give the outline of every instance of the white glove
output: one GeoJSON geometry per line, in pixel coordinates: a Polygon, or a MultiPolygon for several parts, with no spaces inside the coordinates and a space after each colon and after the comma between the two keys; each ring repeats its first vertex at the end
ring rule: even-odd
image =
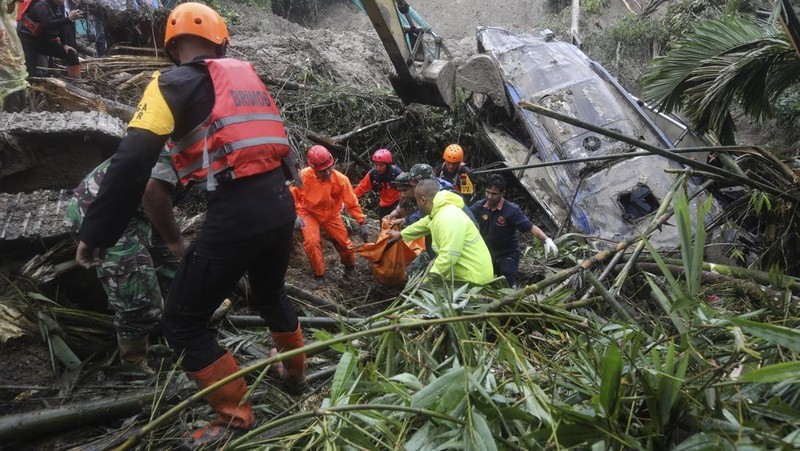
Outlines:
{"type": "Polygon", "coordinates": [[[552,239],[551,238],[547,238],[544,243],[544,252],[546,260],[548,257],[548,252],[552,252],[554,258],[558,255],[558,249],[556,245],[552,239]]]}
{"type": "Polygon", "coordinates": [[[299,216],[297,216],[294,225],[294,229],[297,231],[301,230],[304,226],[305,228],[305,223],[301,217],[299,216]]]}

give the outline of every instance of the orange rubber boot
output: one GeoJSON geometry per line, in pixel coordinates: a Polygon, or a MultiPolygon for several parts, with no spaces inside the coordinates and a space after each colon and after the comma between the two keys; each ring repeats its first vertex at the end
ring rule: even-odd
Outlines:
{"type": "MultiPolygon", "coordinates": [[[[306,354],[301,354],[276,364],[276,369],[286,388],[287,392],[293,395],[299,395],[309,388],[306,379],[306,354]]],[[[297,329],[293,332],[272,332],[271,334],[274,345],[278,353],[299,348],[304,346],[304,341],[301,327],[298,322],[297,329]]]]}
{"type": "Polygon", "coordinates": [[[82,78],[81,73],[81,66],[79,65],[72,65],[70,66],[66,66],[67,77],[73,79],[80,79],[82,78]]]}
{"type": "MultiPolygon", "coordinates": [[[[241,401],[246,393],[247,387],[243,378],[239,378],[206,395],[206,401],[218,415],[214,421],[192,433],[189,439],[191,448],[202,448],[232,437],[230,429],[241,430],[248,430],[255,424],[255,417],[249,400],[240,405],[241,401]]],[[[188,376],[196,382],[201,390],[240,370],[231,352],[226,352],[223,356],[208,366],[196,372],[189,372],[188,376]]]]}

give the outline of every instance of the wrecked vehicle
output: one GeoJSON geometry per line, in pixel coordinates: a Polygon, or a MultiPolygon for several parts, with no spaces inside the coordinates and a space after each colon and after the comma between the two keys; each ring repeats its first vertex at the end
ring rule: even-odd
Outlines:
{"type": "MultiPolygon", "coordinates": [[[[482,27],[477,30],[478,54],[463,63],[437,59],[442,48],[441,40],[422,25],[415,24],[412,9],[404,2],[389,0],[370,0],[363,3],[397,71],[391,79],[395,91],[404,102],[453,107],[459,88],[483,95],[482,107],[494,105],[505,112],[493,117],[491,123],[482,118],[486,135],[499,156],[511,167],[536,163],[629,153],[637,148],[605,136],[524,110],[519,106],[519,102],[531,102],[663,149],[675,149],[675,142],[650,117],[656,118],[681,134],[679,140],[696,145],[698,140],[686,139],[688,129],[673,119],[646,111],[604,68],[571,44],[555,40],[552,32],[546,30],[533,34],[517,34],[498,28],[482,27]],[[432,37],[433,46],[425,46],[426,33],[432,37]]],[[[515,171],[515,175],[544,212],[555,228],[565,230],[569,228],[602,241],[616,242],[637,234],[649,224],[677,177],[664,170],[681,170],[683,165],[660,156],[640,156],[625,159],[573,163],[515,171]]],[[[675,247],[677,233],[675,227],[665,227],[650,238],[656,247],[675,247]]],[[[702,195],[694,199],[695,205],[706,197],[702,195]]]]}
{"type": "MultiPolygon", "coordinates": [[[[515,140],[497,139],[504,132],[487,126],[487,135],[495,144],[496,150],[513,166],[526,164],[621,154],[636,151],[635,147],[581,128],[521,109],[518,104],[524,101],[534,103],[663,149],[674,149],[676,145],[605,69],[571,44],[554,40],[552,33],[546,30],[536,34],[515,34],[502,29],[484,27],[477,32],[479,51],[491,56],[502,73],[509,99],[514,108],[516,127],[511,133],[515,140]]],[[[526,171],[519,179],[554,223],[560,227],[567,221],[579,232],[615,242],[636,234],[647,225],[674,183],[676,175],[664,171],[683,169],[681,164],[659,156],[640,156],[621,160],[595,161],[549,166],[526,171]]],[[[658,247],[675,246],[677,234],[676,228],[668,227],[653,235],[651,241],[658,247]]]]}

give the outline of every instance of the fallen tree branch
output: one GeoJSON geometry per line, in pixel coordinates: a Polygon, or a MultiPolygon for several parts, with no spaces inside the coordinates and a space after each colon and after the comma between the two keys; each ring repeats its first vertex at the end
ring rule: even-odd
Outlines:
{"type": "Polygon", "coordinates": [[[82,110],[89,109],[110,114],[120,119],[125,122],[129,122],[132,119],[136,108],[104,98],[79,88],[62,80],[51,78],[37,78],[31,88],[29,88],[46,96],[51,103],[60,105],[69,110],[82,110]]]}
{"type": "Polygon", "coordinates": [[[351,151],[348,147],[340,145],[331,138],[330,137],[309,131],[306,135],[308,139],[316,143],[323,145],[330,150],[334,150],[349,156],[361,166],[365,169],[369,170],[371,166],[367,161],[362,158],[355,152],[351,151]]]}
{"type": "Polygon", "coordinates": [[[322,309],[325,310],[334,312],[346,318],[361,318],[361,316],[329,301],[301,289],[293,285],[287,283],[285,285],[289,296],[294,297],[300,300],[305,301],[322,309]]]}
{"type": "MultiPolygon", "coordinates": [[[[752,281],[723,275],[718,273],[707,271],[701,271],[701,278],[703,282],[710,284],[725,284],[730,285],[749,297],[757,298],[767,297],[767,300],[773,302],[781,302],[784,296],[783,292],[756,283],[752,281]]],[[[652,263],[637,262],[632,266],[641,271],[656,274],[661,274],[661,270],[658,264],[652,263]]],[[[677,278],[683,276],[684,272],[683,266],[671,264],[664,265],[670,273],[677,278]]],[[[800,297],[795,296],[791,296],[791,300],[796,303],[800,303],[800,297]]],[[[617,269],[622,271],[623,265],[618,265],[617,269]]]]}
{"type": "Polygon", "coordinates": [[[268,75],[264,74],[258,74],[259,77],[263,83],[272,86],[276,86],[283,90],[295,90],[293,91],[309,89],[307,85],[302,84],[286,79],[272,77],[268,75]]]}
{"type": "Polygon", "coordinates": [[[364,126],[355,129],[349,132],[331,137],[331,141],[332,140],[337,143],[340,143],[354,137],[367,132],[374,129],[396,122],[405,120],[405,117],[401,116],[388,119],[364,126]]]}

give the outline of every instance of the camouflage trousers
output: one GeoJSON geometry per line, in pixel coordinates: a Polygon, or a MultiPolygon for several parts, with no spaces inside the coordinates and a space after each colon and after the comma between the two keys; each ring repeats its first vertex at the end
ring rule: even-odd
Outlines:
{"type": "Polygon", "coordinates": [[[163,307],[163,294],[160,288],[159,279],[167,287],[171,281],[177,267],[177,262],[164,246],[150,246],[151,224],[143,219],[133,219],[114,247],[107,249],[105,258],[97,270],[98,276],[107,295],[109,306],[115,313],[114,325],[119,336],[129,339],[138,338],[151,332],[160,324],[163,307]]]}
{"type": "MultiPolygon", "coordinates": [[[[118,335],[126,339],[135,339],[147,335],[158,327],[161,321],[164,294],[159,287],[159,281],[168,288],[177,267],[177,261],[169,252],[166,246],[153,246],[151,242],[152,225],[145,218],[134,218],[129,223],[122,236],[114,246],[106,250],[106,256],[97,268],[98,277],[107,295],[109,308],[114,311],[114,325],[118,335]]],[[[77,210],[77,203],[73,201],[67,209],[66,221],[77,230],[82,219],[77,210]]]]}

